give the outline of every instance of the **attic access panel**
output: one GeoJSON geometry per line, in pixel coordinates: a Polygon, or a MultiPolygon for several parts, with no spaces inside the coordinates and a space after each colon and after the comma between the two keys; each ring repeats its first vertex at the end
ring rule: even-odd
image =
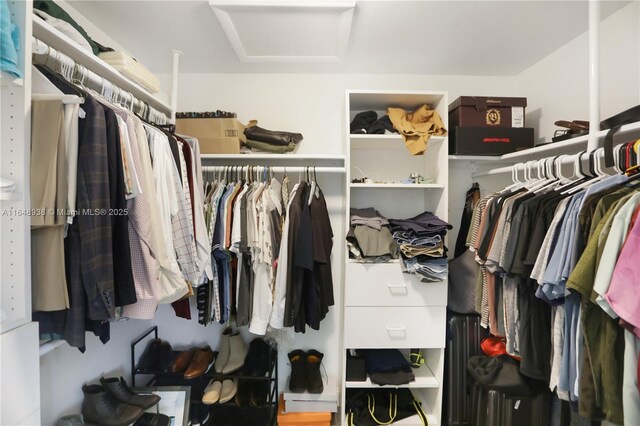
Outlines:
{"type": "Polygon", "coordinates": [[[239,60],[246,62],[336,62],[343,59],[347,49],[351,28],[355,1],[324,2],[308,1],[226,1],[210,0],[209,3],[234,50],[239,60]]]}

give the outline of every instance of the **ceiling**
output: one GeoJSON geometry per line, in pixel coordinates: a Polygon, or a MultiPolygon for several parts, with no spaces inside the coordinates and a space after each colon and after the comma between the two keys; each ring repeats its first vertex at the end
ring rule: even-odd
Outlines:
{"type": "MultiPolygon", "coordinates": [[[[357,1],[346,49],[340,60],[331,62],[310,60],[243,62],[237,56],[221,25],[207,1],[121,1],[93,0],[89,1],[72,1],[72,6],[92,21],[155,73],[171,73],[171,49],[178,49],[184,53],[180,61],[180,73],[339,73],[404,74],[493,75],[517,75],[588,29],[588,1],[357,1]]],[[[626,1],[606,1],[601,3],[603,19],[630,2],[626,1]]],[[[257,19],[247,27],[254,40],[270,19],[266,12],[263,19],[257,19]],[[251,34],[251,25],[255,25],[256,34],[251,34]]],[[[287,50],[293,39],[290,35],[273,42],[273,50],[287,50]]]]}

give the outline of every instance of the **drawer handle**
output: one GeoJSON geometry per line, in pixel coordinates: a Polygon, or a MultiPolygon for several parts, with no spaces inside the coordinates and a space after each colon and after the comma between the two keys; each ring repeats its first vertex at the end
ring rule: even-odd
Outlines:
{"type": "Polygon", "coordinates": [[[408,289],[406,284],[389,284],[387,285],[391,293],[397,292],[398,293],[403,293],[407,294],[408,293],[408,289]]]}
{"type": "Polygon", "coordinates": [[[387,326],[386,328],[390,337],[394,337],[394,336],[398,337],[402,337],[406,336],[406,327],[402,326],[403,327],[391,327],[387,326]]]}

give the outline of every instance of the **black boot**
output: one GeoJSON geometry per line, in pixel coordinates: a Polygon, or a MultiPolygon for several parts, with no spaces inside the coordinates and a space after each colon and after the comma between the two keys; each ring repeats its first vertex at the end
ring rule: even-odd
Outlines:
{"type": "Polygon", "coordinates": [[[123,378],[104,378],[103,376],[100,380],[105,389],[114,396],[114,398],[123,403],[137,406],[146,410],[147,409],[157,404],[161,398],[157,395],[143,395],[133,392],[127,385],[123,378]]]}
{"type": "Polygon", "coordinates": [[[307,362],[306,361],[306,353],[301,350],[295,350],[287,354],[291,365],[291,372],[289,384],[289,390],[294,393],[304,393],[307,387],[306,382],[307,378],[306,369],[307,362]]]}
{"type": "Polygon", "coordinates": [[[318,394],[323,392],[323,383],[320,370],[321,363],[324,355],[320,352],[312,349],[306,352],[306,374],[307,390],[309,393],[318,394]]]}
{"type": "Polygon", "coordinates": [[[117,400],[100,385],[83,385],[84,399],[82,405],[82,414],[86,425],[97,424],[105,426],[126,426],[136,421],[143,415],[143,411],[140,407],[123,403],[117,400]]]}
{"type": "Polygon", "coordinates": [[[245,363],[244,370],[246,375],[257,377],[262,377],[266,375],[269,369],[269,366],[271,346],[261,338],[256,338],[251,341],[248,353],[245,359],[245,363]]]}

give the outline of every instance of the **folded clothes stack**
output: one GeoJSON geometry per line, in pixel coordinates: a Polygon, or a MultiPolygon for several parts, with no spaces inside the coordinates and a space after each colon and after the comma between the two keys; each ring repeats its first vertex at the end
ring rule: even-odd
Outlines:
{"type": "Polygon", "coordinates": [[[372,383],[380,385],[395,385],[395,386],[407,384],[415,380],[415,376],[408,362],[399,350],[395,349],[362,349],[357,352],[365,358],[365,369],[372,383]]]}
{"type": "Polygon", "coordinates": [[[351,216],[350,221],[350,227],[347,236],[347,244],[349,248],[350,257],[362,262],[373,263],[382,263],[398,257],[398,247],[393,238],[389,226],[389,221],[376,210],[372,208],[359,209],[353,208],[350,211],[351,216]]]}
{"type": "Polygon", "coordinates": [[[446,232],[453,227],[430,212],[424,212],[412,218],[406,219],[389,219],[389,224],[393,234],[393,238],[399,247],[401,255],[403,271],[414,274],[421,275],[424,282],[435,282],[445,280],[448,274],[448,266],[446,257],[447,249],[444,244],[444,238],[446,232]]]}
{"type": "Polygon", "coordinates": [[[281,131],[273,131],[262,128],[256,125],[250,126],[243,131],[246,137],[245,145],[249,147],[253,151],[258,151],[283,154],[284,153],[292,152],[303,139],[302,133],[293,133],[281,131]]]}

